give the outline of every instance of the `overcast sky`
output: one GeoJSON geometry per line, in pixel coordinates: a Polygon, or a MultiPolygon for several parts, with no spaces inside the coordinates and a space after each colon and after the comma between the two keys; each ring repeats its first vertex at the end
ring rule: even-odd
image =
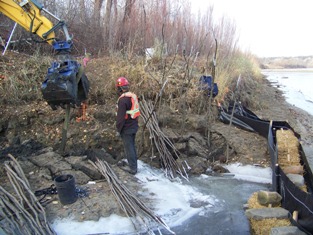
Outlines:
{"type": "Polygon", "coordinates": [[[247,50],[260,57],[287,56],[302,56],[313,55],[313,0],[225,0],[190,0],[194,7],[201,6],[201,9],[206,9],[209,5],[213,5],[216,19],[221,16],[226,16],[235,21],[237,30],[239,35],[239,41],[242,49],[245,51],[247,50]]]}

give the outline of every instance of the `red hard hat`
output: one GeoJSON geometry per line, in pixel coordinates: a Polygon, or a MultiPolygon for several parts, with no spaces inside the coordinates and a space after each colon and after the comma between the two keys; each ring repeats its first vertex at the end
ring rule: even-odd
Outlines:
{"type": "Polygon", "coordinates": [[[116,83],[116,87],[119,87],[128,86],[129,84],[128,80],[124,77],[121,77],[117,79],[116,83]]]}

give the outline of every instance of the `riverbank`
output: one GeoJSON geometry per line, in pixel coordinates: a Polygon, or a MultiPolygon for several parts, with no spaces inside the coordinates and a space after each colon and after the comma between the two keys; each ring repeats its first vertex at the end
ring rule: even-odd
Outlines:
{"type": "Polygon", "coordinates": [[[277,84],[272,84],[266,80],[265,83],[269,88],[262,98],[269,101],[265,101],[269,104],[268,108],[261,111],[256,111],[260,118],[270,120],[283,121],[287,121],[290,125],[297,133],[301,135],[301,139],[300,141],[306,153],[306,156],[309,162],[311,169],[313,169],[313,149],[312,145],[313,141],[313,116],[307,112],[295,106],[288,103],[283,95],[282,91],[278,90],[277,84]],[[272,97],[272,99],[268,99],[268,97],[272,97]]]}
{"type": "Polygon", "coordinates": [[[264,88],[264,92],[262,94],[259,98],[263,102],[267,104],[266,107],[261,110],[255,110],[254,112],[262,119],[268,120],[285,121],[289,122],[291,126],[295,129],[295,131],[301,135],[301,139],[304,145],[311,145],[313,140],[313,132],[312,134],[313,126],[313,122],[312,115],[301,109],[295,106],[288,103],[285,99],[282,93],[278,88],[274,87],[268,80],[264,79],[264,83],[263,84],[264,88]]]}
{"type": "MultiPolygon", "coordinates": [[[[75,112],[72,113],[70,127],[68,135],[68,148],[65,155],[60,154],[57,149],[60,138],[60,131],[63,121],[63,110],[52,111],[44,102],[36,102],[18,106],[4,106],[1,125],[2,131],[1,141],[2,163],[6,160],[3,156],[8,153],[13,154],[21,164],[34,191],[40,189],[50,187],[56,175],[65,173],[74,175],[78,186],[89,188],[91,193],[89,197],[78,201],[71,205],[64,206],[59,203],[56,195],[49,195],[49,202],[45,207],[49,222],[53,221],[57,218],[72,218],[77,221],[82,222],[90,220],[97,221],[102,217],[109,217],[113,215],[119,215],[120,222],[124,214],[117,204],[108,184],[94,168],[88,164],[88,159],[93,161],[98,157],[108,162],[121,181],[139,198],[152,208],[156,207],[153,194],[147,189],[141,189],[141,182],[145,180],[152,181],[158,181],[158,177],[152,177],[141,179],[121,171],[116,165],[117,161],[123,157],[121,142],[114,134],[114,113],[107,109],[105,105],[92,103],[88,107],[88,122],[75,123],[75,112]]],[[[208,174],[207,169],[214,169],[214,165],[222,165],[219,160],[224,154],[223,150],[226,142],[230,143],[231,151],[229,164],[234,163],[264,167],[269,167],[269,159],[266,139],[255,133],[250,132],[216,121],[212,128],[214,145],[210,150],[206,147],[205,131],[206,120],[204,115],[191,115],[187,117],[185,129],[181,129],[182,112],[167,110],[166,116],[160,117],[162,128],[166,135],[170,137],[181,154],[181,159],[186,160],[191,168],[189,172],[190,175],[208,174]]],[[[267,80],[263,79],[257,83],[251,92],[255,92],[257,100],[262,104],[259,109],[250,109],[262,119],[288,121],[293,128],[301,135],[304,146],[312,146],[313,120],[311,115],[287,103],[279,90],[271,85],[267,80]]],[[[151,154],[151,148],[142,149],[139,145],[140,158],[147,166],[159,168],[160,164],[151,154]]],[[[210,195],[199,195],[207,197],[208,201],[203,204],[196,200],[183,202],[198,208],[204,206],[214,206],[214,202],[210,201],[210,195]]],[[[4,168],[1,167],[2,185],[7,184],[8,180],[5,176],[4,168]]],[[[180,211],[179,205],[175,210],[180,211]]],[[[147,146],[152,145],[149,140],[147,146]]],[[[173,203],[177,199],[173,198],[173,203]]]]}
{"type": "Polygon", "coordinates": [[[313,112],[312,99],[310,88],[312,85],[313,68],[309,68],[307,69],[286,69],[264,70],[262,71],[268,76],[268,79],[274,87],[278,89],[283,92],[288,105],[289,105],[296,110],[294,111],[298,114],[292,118],[296,118],[297,122],[298,123],[293,125],[299,125],[298,133],[302,136],[301,142],[312,170],[313,162],[313,148],[310,139],[312,139],[311,130],[312,125],[311,121],[313,112]],[[309,113],[309,116],[306,115],[309,113]]]}

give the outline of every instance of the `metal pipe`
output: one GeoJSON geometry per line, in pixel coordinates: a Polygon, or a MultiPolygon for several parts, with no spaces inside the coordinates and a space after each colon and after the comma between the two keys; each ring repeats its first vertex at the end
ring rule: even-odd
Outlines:
{"type": "Polygon", "coordinates": [[[7,49],[9,45],[15,30],[17,25],[17,24],[16,22],[12,30],[9,38],[7,43],[6,44],[5,48],[2,54],[2,56],[4,56],[7,49]]]}
{"type": "Polygon", "coordinates": [[[56,20],[60,21],[62,20],[55,15],[47,10],[47,9],[44,8],[40,9],[42,10],[48,14],[56,19],[56,20]]]}

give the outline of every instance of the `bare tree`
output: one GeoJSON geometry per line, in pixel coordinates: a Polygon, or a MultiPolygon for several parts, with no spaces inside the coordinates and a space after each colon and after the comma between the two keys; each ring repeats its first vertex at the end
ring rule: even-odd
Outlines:
{"type": "Polygon", "coordinates": [[[219,41],[219,58],[221,61],[230,57],[237,47],[236,30],[233,23],[229,19],[225,18],[217,20],[213,20],[213,7],[209,8],[203,15],[200,11],[197,15],[192,15],[190,4],[191,0],[177,0],[173,1],[165,0],[99,0],[81,0],[77,1],[73,0],[59,0],[53,1],[43,0],[45,6],[49,11],[58,16],[68,24],[70,33],[74,36],[75,46],[78,52],[83,52],[85,48],[92,53],[100,53],[103,47],[107,50],[113,51],[132,48],[134,53],[142,52],[145,47],[153,47],[156,42],[163,41],[169,54],[175,54],[178,44],[181,51],[177,53],[182,55],[183,50],[188,54],[199,51],[199,56],[206,56],[214,43],[210,30],[216,32],[216,37],[219,41]]]}
{"type": "Polygon", "coordinates": [[[104,32],[104,43],[105,51],[107,51],[109,47],[110,31],[110,26],[111,20],[110,22],[111,17],[111,13],[112,9],[113,0],[107,0],[106,9],[104,24],[105,29],[104,32]]]}
{"type": "Polygon", "coordinates": [[[103,2],[103,0],[95,0],[94,5],[94,20],[95,26],[96,26],[100,27],[101,11],[102,6],[103,2]]]}
{"type": "Polygon", "coordinates": [[[79,14],[80,16],[80,22],[82,23],[86,23],[87,21],[86,8],[85,4],[85,0],[80,0],[79,6],[80,8],[79,14]]]}
{"type": "Polygon", "coordinates": [[[124,50],[127,44],[129,40],[130,41],[129,35],[130,33],[129,27],[129,23],[132,11],[133,6],[135,2],[135,0],[126,0],[125,5],[123,18],[121,24],[120,38],[120,43],[122,47],[124,50]]]}

